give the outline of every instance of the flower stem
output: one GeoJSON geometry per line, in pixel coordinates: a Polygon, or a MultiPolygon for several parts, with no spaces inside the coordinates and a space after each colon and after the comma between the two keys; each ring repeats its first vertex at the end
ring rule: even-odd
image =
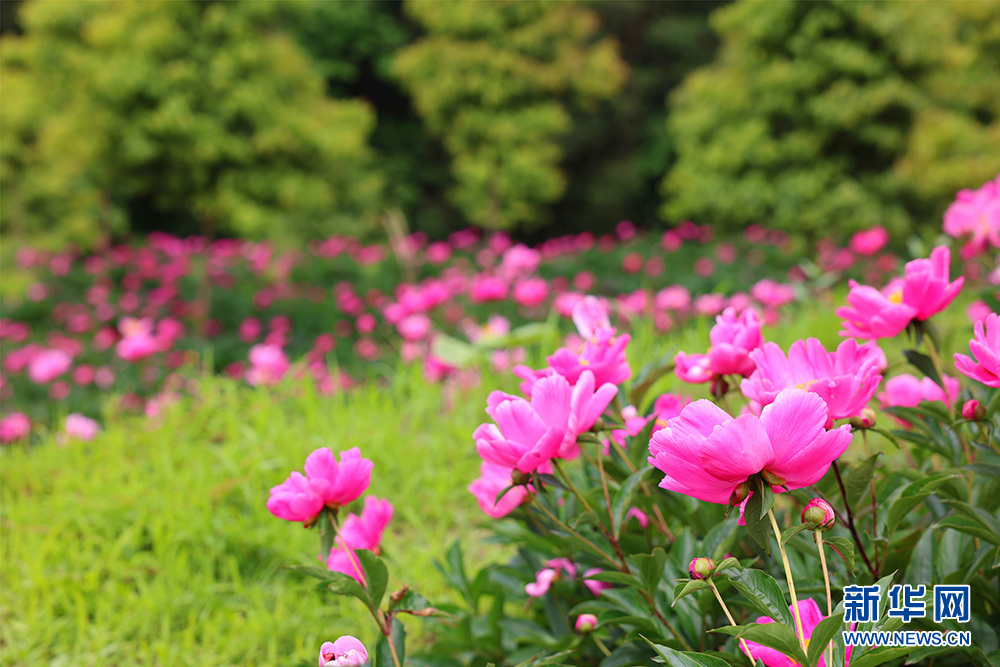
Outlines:
{"type": "Polygon", "coordinates": [[[790,595],[792,602],[793,617],[796,625],[796,631],[803,653],[807,652],[803,627],[793,580],[791,569],[784,546],[781,541],[781,532],[773,512],[773,508],[768,510],[768,513],[778,546],[785,573],[790,595]]]}
{"type": "Polygon", "coordinates": [[[607,647],[600,639],[596,634],[591,634],[592,637],[599,649],[603,652],[605,656],[609,656],[612,654],[607,647]]]}
{"type": "MultiPolygon", "coordinates": [[[[874,547],[874,557],[876,569],[880,569],[879,564],[880,563],[877,536],[877,503],[874,476],[870,480],[870,486],[872,507],[873,521],[872,536],[874,547]]],[[[870,451],[867,433],[868,429],[862,429],[862,438],[864,446],[866,458],[870,457],[870,451]]]]}
{"type": "MultiPolygon", "coordinates": [[[[832,602],[830,581],[823,543],[823,531],[817,529],[815,532],[815,537],[824,578],[825,589],[827,602],[827,617],[832,616],[832,602]]],[[[833,650],[831,646],[830,658],[827,664],[833,666],[833,650]]]]}
{"type": "Polygon", "coordinates": [[[832,465],[845,505],[847,516],[847,525],[852,535],[864,562],[875,580],[878,580],[878,572],[872,565],[869,559],[854,525],[853,514],[850,504],[847,502],[846,491],[838,465],[835,460],[832,465]]]}
{"type": "MultiPolygon", "coordinates": [[[[731,625],[735,627],[738,626],[718,590],[713,580],[710,577],[707,581],[731,625]]],[[[744,639],[740,638],[739,641],[741,647],[748,657],[753,661],[755,660],[750,651],[749,648],[744,639]]]]}
{"type": "Polygon", "coordinates": [[[539,502],[535,502],[535,506],[539,509],[554,523],[558,526],[586,544],[598,555],[602,557],[610,563],[616,569],[620,569],[620,564],[617,560],[591,541],[559,519],[539,502]]]}
{"type": "MultiPolygon", "coordinates": [[[[675,537],[670,530],[664,517],[658,505],[654,501],[653,509],[658,529],[666,536],[671,543],[675,542],[675,537]]],[[[632,462],[623,448],[612,437],[610,441],[624,462],[625,462],[631,473],[635,473],[638,469],[632,462]]],[[[648,497],[653,498],[652,493],[644,480],[640,485],[641,491],[648,497]]]]}

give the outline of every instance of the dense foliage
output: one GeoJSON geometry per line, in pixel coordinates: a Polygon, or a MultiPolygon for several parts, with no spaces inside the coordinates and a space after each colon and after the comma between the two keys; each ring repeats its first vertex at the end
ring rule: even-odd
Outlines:
{"type": "Polygon", "coordinates": [[[219,3],[47,3],[4,3],[1,58],[3,71],[0,229],[6,239],[28,240],[52,248],[152,230],[299,241],[320,236],[416,229],[440,238],[471,223],[512,230],[524,239],[588,230],[605,232],[626,217],[647,227],[688,218],[720,228],[761,224],[814,232],[835,218],[841,227],[857,229],[879,223],[903,231],[938,216],[956,188],[988,178],[999,169],[996,3],[958,2],[929,5],[840,3],[494,2],[484,4],[387,2],[219,3]]]}
{"type": "Polygon", "coordinates": [[[717,62],[694,73],[676,93],[670,128],[678,143],[678,159],[664,182],[666,201],[662,212],[668,219],[688,217],[718,226],[736,228],[764,220],[777,227],[821,233],[831,224],[851,231],[879,224],[901,232],[942,214],[951,192],[968,183],[992,178],[1000,168],[1000,107],[995,76],[1000,69],[1000,7],[995,3],[864,3],[832,1],[809,3],[749,1],[725,7],[713,15],[713,24],[724,40],[717,62]]]}

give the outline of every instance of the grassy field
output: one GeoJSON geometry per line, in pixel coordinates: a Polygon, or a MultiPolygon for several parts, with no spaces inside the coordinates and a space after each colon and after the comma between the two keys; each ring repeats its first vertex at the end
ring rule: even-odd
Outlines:
{"type": "MultiPolygon", "coordinates": [[[[309,555],[318,551],[318,534],[269,515],[264,505],[269,489],[301,466],[306,454],[320,445],[338,450],[357,446],[376,463],[369,492],[392,500],[397,511],[383,543],[394,585],[410,584],[433,600],[447,594],[441,577],[431,565],[459,537],[473,564],[507,556],[487,542],[482,515],[465,487],[479,469],[470,433],[482,419],[486,395],[494,387],[516,392],[516,378],[484,372],[478,387],[443,393],[438,385],[426,385],[416,369],[401,368],[385,379],[345,394],[321,398],[302,385],[260,390],[222,379],[202,378],[199,399],[183,401],[158,420],[106,415],[107,430],[91,443],[62,447],[52,440],[30,448],[8,447],[2,452],[2,582],[2,665],[184,665],[199,666],[312,664],[319,643],[347,632],[371,641],[373,628],[358,606],[318,594],[312,581],[282,569],[283,565],[311,562],[309,555]]],[[[767,338],[786,345],[800,336],[817,335],[828,345],[836,344],[839,326],[832,307],[840,298],[831,296],[831,302],[809,302],[781,325],[766,329],[767,338]]],[[[707,344],[707,323],[703,321],[669,337],[638,330],[628,353],[634,370],[677,349],[702,351],[707,344]]],[[[948,311],[952,333],[944,348],[959,351],[971,330],[958,301],[948,311]]],[[[679,388],[677,379],[668,377],[656,389],[679,388]]],[[[891,361],[899,360],[898,345],[885,347],[891,361]]],[[[411,635],[420,635],[420,620],[410,621],[411,635]]],[[[697,394],[706,388],[686,386],[683,391],[697,394]]]]}

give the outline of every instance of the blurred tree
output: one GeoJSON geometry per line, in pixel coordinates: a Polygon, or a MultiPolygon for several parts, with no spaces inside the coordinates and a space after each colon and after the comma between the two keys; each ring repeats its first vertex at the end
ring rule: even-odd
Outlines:
{"type": "Polygon", "coordinates": [[[926,3],[863,3],[834,0],[808,3],[748,0],[718,10],[712,20],[724,43],[716,62],[692,74],[676,94],[669,124],[680,156],[662,184],[666,200],[661,212],[666,219],[690,218],[727,228],[762,223],[784,228],[820,232],[833,227],[850,230],[881,224],[900,231],[917,222],[935,222],[957,187],[978,186],[1000,169],[998,118],[1000,114],[1000,4],[972,2],[926,3]]]}
{"type": "Polygon", "coordinates": [[[414,39],[417,27],[405,18],[401,0],[383,0],[379,2],[308,2],[296,4],[295,11],[288,12],[281,23],[308,53],[326,78],[328,94],[335,98],[362,99],[371,106],[378,119],[368,142],[375,150],[379,172],[385,175],[384,200],[387,208],[398,208],[412,227],[441,237],[464,224],[460,214],[446,201],[445,192],[455,184],[451,177],[449,157],[438,139],[431,134],[414,108],[409,94],[392,72],[395,53],[414,39]]]}
{"type": "Polygon", "coordinates": [[[380,184],[366,140],[375,118],[363,102],[326,99],[322,80],[297,43],[271,27],[290,6],[275,2],[149,2],[25,3],[18,18],[25,35],[3,35],[0,59],[3,80],[0,181],[4,194],[0,211],[0,228],[6,235],[31,236],[37,242],[56,244],[69,240],[85,244],[127,228],[130,212],[194,220],[202,230],[251,236],[315,236],[332,232],[357,232],[380,207],[380,184]]]}
{"type": "Polygon", "coordinates": [[[396,72],[412,94],[415,104],[430,130],[440,136],[453,159],[452,172],[458,185],[450,191],[452,200],[470,221],[491,228],[532,227],[544,221],[545,205],[557,200],[565,191],[565,178],[559,165],[563,153],[559,140],[571,127],[570,107],[592,105],[615,94],[625,81],[626,69],[613,39],[596,39],[598,20],[595,13],[573,2],[518,2],[508,0],[485,3],[407,2],[406,11],[428,31],[426,36],[399,52],[395,61],[396,72]]]}
{"type": "Polygon", "coordinates": [[[601,19],[599,35],[613,37],[620,45],[621,55],[630,69],[625,88],[611,102],[593,110],[573,111],[573,129],[563,140],[565,155],[563,163],[568,184],[565,195],[555,205],[551,224],[545,232],[609,231],[621,220],[630,219],[644,226],[656,225],[661,201],[659,183],[675,156],[673,142],[667,131],[665,98],[690,71],[712,61],[719,41],[709,25],[709,14],[723,3],[713,1],[691,2],[650,2],[642,0],[606,0],[588,5],[601,19]]]}

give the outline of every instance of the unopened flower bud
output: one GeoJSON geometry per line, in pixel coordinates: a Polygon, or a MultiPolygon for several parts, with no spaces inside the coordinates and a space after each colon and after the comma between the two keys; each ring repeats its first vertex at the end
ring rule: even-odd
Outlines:
{"type": "Polygon", "coordinates": [[[736,506],[741,504],[746,499],[750,492],[750,487],[748,483],[744,481],[737,485],[730,497],[729,502],[729,506],[736,506]]]}
{"type": "Polygon", "coordinates": [[[964,403],[961,413],[963,418],[972,421],[979,421],[985,418],[986,414],[986,408],[978,401],[974,399],[970,399],[964,403]]]}
{"type": "Polygon", "coordinates": [[[859,429],[870,429],[874,427],[876,422],[876,412],[871,408],[865,407],[859,415],[854,416],[850,418],[849,422],[852,428],[859,429]]]}
{"type": "Polygon", "coordinates": [[[833,507],[826,501],[818,497],[811,500],[803,509],[801,517],[803,522],[810,522],[816,524],[819,530],[826,531],[833,527],[835,520],[835,513],[833,507]]]}
{"type": "Polygon", "coordinates": [[[705,579],[710,576],[714,568],[714,563],[710,558],[704,557],[697,557],[692,559],[689,565],[689,573],[692,579],[705,579]]]}
{"type": "Polygon", "coordinates": [[[607,425],[603,418],[598,418],[594,423],[590,430],[596,433],[606,430],[607,425]]]}
{"type": "Polygon", "coordinates": [[[404,585],[402,588],[394,592],[390,595],[390,599],[395,603],[399,603],[407,594],[409,590],[408,585],[404,585]]]}
{"type": "Polygon", "coordinates": [[[582,634],[592,632],[599,621],[594,614],[582,614],[578,616],[575,625],[575,631],[582,634]]]}
{"type": "Polygon", "coordinates": [[[527,485],[530,479],[530,474],[524,473],[520,470],[514,469],[511,475],[511,481],[514,486],[522,486],[527,485]]]}
{"type": "Polygon", "coordinates": [[[711,394],[714,398],[722,398],[729,392],[729,385],[725,379],[721,376],[717,376],[712,380],[710,388],[711,394]]]}

